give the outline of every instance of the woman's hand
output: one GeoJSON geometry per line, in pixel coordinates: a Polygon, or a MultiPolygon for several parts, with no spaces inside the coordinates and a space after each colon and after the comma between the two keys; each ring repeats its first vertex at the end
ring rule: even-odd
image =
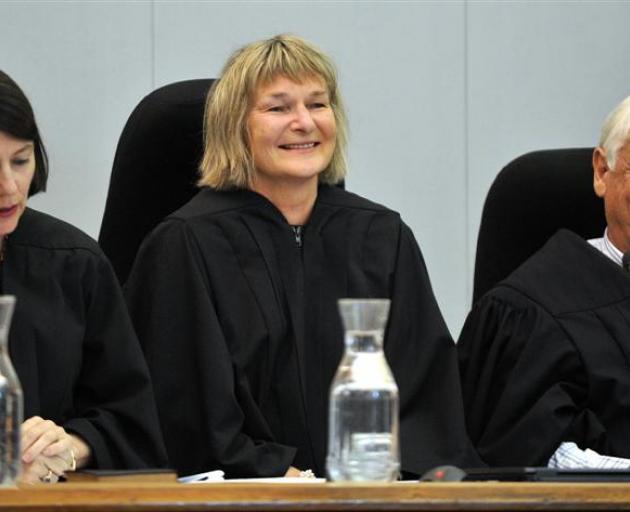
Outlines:
{"type": "Polygon", "coordinates": [[[290,467],[289,467],[284,476],[287,477],[299,477],[301,472],[300,470],[292,466],[290,467]]]}
{"type": "Polygon", "coordinates": [[[74,470],[87,464],[91,454],[89,446],[80,438],[75,435],[68,434],[64,429],[50,420],[45,420],[37,415],[23,422],[21,432],[23,472],[22,482],[33,483],[40,481],[47,482],[57,481],[65,472],[74,470]]]}

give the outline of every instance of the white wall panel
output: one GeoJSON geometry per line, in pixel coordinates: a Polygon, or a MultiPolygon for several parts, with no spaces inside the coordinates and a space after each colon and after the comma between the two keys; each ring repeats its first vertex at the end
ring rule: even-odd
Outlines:
{"type": "Polygon", "coordinates": [[[26,92],[34,108],[51,163],[48,191],[31,199],[31,205],[70,222],[96,237],[100,226],[115,147],[124,123],[135,104],[152,86],[151,33],[151,4],[147,2],[0,2],[0,68],[10,74],[26,92]]]}
{"type": "MultiPolygon", "coordinates": [[[[470,2],[468,9],[468,27],[469,197],[468,235],[470,246],[474,248],[484,199],[491,182],[502,167],[515,157],[532,150],[564,147],[595,146],[604,117],[621,99],[630,94],[630,71],[626,56],[630,43],[630,32],[627,27],[630,14],[630,2],[558,2],[470,2]]],[[[468,263],[473,273],[474,249],[468,263]]]]}

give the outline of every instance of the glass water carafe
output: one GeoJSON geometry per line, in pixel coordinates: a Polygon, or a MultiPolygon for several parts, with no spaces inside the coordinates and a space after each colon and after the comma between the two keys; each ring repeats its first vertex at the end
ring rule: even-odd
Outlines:
{"type": "Polygon", "coordinates": [[[15,296],[0,296],[0,486],[14,485],[20,476],[21,464],[20,431],[23,415],[23,400],[21,387],[9,356],[8,343],[8,335],[15,304],[15,296]]]}
{"type": "Polygon", "coordinates": [[[399,470],[399,436],[398,389],[383,352],[383,335],[388,316],[390,301],[386,299],[340,299],[339,308],[345,331],[345,352],[331,386],[329,408],[329,419],[327,473],[329,479],[335,481],[392,481],[398,478],[399,470]]]}

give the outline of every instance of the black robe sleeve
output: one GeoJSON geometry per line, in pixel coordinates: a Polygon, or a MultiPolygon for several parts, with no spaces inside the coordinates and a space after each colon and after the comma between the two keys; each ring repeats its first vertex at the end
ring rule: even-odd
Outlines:
{"type": "MultiPolygon", "coordinates": [[[[168,453],[171,461],[181,475],[215,469],[223,469],[227,476],[282,476],[292,463],[296,449],[273,441],[269,429],[260,428],[262,415],[251,409],[257,407],[248,397],[247,383],[239,378],[226,343],[215,305],[213,294],[197,240],[187,225],[175,219],[161,224],[144,243],[125,288],[129,309],[144,350],[153,379],[160,417],[168,453]],[[258,425],[248,425],[250,417],[258,417],[258,425]]],[[[246,325],[248,318],[241,318],[246,325]]]]}
{"type": "Polygon", "coordinates": [[[590,431],[592,435],[601,430],[594,415],[584,407],[587,397],[586,373],[578,352],[559,322],[543,308],[515,291],[504,288],[483,297],[475,306],[469,315],[462,331],[458,347],[464,399],[469,434],[479,453],[488,464],[496,466],[520,466],[545,465],[562,441],[575,441],[581,444],[584,438],[581,432],[590,431]]]}
{"type": "Polygon", "coordinates": [[[437,305],[422,255],[411,231],[405,224],[401,223],[399,246],[393,282],[391,311],[385,343],[385,354],[400,389],[400,417],[401,467],[405,472],[419,474],[432,467],[443,464],[452,464],[464,467],[478,466],[480,462],[466,434],[455,346],[437,305]]]}
{"type": "Polygon", "coordinates": [[[92,450],[92,465],[101,469],[127,468],[164,467],[167,463],[147,367],[132,327],[118,282],[109,263],[103,258],[98,258],[88,265],[84,276],[85,326],[82,366],[74,391],[74,415],[63,424],[66,430],[76,433],[88,443],[92,450]]]}
{"type": "Polygon", "coordinates": [[[95,242],[77,229],[52,217],[27,208],[16,230],[8,239],[2,269],[2,292],[17,297],[9,338],[10,355],[23,389],[25,419],[36,415],[52,421],[85,440],[92,450],[91,466],[103,469],[127,469],[165,466],[167,462],[147,367],[131,323],[118,282],[109,263],[95,242]]]}

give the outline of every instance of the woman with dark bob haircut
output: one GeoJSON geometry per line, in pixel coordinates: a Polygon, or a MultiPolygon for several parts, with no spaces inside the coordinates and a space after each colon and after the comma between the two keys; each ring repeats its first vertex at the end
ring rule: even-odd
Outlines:
{"type": "Polygon", "coordinates": [[[221,468],[228,477],[283,476],[304,473],[324,476],[329,388],[343,351],[343,331],[337,307],[338,298],[391,298],[391,314],[383,348],[400,390],[400,438],[403,474],[416,475],[437,464],[476,464],[476,459],[465,433],[454,345],[436,303],[421,254],[412,233],[395,212],[337,187],[346,174],[346,120],[333,64],[323,52],[297,36],[281,35],[240,48],[229,60],[207,98],[205,117],[205,152],[201,165],[200,192],[187,204],[164,220],[143,243],[126,286],[129,307],[153,377],[159,414],[171,463],[183,475],[221,468]]]}
{"type": "Polygon", "coordinates": [[[0,293],[16,296],[16,304],[9,339],[10,354],[23,389],[25,418],[21,430],[22,482],[54,482],[66,472],[85,467],[110,469],[164,466],[165,456],[148,372],[111,267],[95,242],[75,227],[26,206],[28,197],[45,189],[48,172],[47,157],[29,101],[16,83],[0,70],[0,293]]]}

